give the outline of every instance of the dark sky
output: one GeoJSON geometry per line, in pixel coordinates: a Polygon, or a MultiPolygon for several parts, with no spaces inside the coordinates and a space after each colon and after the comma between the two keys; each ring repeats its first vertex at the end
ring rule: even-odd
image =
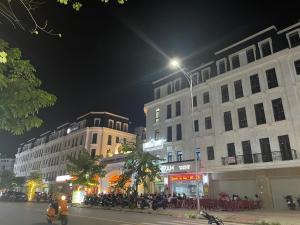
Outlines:
{"type": "Polygon", "coordinates": [[[130,0],[124,5],[111,4],[104,5],[98,0],[82,1],[86,3],[80,12],[76,12],[67,7],[57,4],[55,0],[48,0],[46,4],[35,13],[39,20],[48,19],[49,26],[59,32],[63,33],[62,39],[42,34],[37,36],[32,35],[20,30],[15,30],[6,23],[0,25],[0,37],[9,42],[11,46],[20,48],[23,53],[23,57],[30,60],[37,70],[37,76],[43,81],[43,88],[57,96],[58,100],[55,106],[41,111],[40,116],[45,122],[39,129],[35,129],[21,136],[14,136],[8,133],[0,131],[0,152],[11,156],[15,154],[17,147],[20,143],[69,121],[74,121],[76,117],[90,111],[107,111],[127,116],[132,120],[132,127],[145,124],[143,105],[152,100],[153,93],[150,82],[171,72],[166,66],[168,62],[166,56],[178,56],[185,59],[185,64],[191,67],[199,65],[215,51],[220,49],[273,24],[279,27],[287,26],[298,21],[300,17],[298,1],[245,1],[159,0],[130,0]]]}

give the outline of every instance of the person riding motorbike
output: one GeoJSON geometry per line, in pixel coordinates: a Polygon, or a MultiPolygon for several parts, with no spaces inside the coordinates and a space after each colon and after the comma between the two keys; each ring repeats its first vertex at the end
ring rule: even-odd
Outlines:
{"type": "Polygon", "coordinates": [[[68,221],[68,207],[67,203],[66,196],[62,195],[61,198],[56,198],[53,200],[51,202],[47,210],[47,219],[48,223],[52,224],[55,220],[61,220],[61,224],[63,225],[67,225],[68,221]]]}

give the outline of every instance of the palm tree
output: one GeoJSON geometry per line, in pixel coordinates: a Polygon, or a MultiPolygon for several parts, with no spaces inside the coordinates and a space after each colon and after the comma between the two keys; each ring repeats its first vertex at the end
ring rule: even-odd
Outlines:
{"type": "Polygon", "coordinates": [[[73,177],[71,183],[72,181],[72,184],[80,186],[80,185],[88,187],[95,186],[99,184],[99,178],[104,177],[106,173],[105,169],[104,171],[105,166],[101,161],[102,156],[98,156],[92,157],[90,156],[86,149],[83,149],[80,153],[78,157],[79,158],[74,158],[68,157],[69,162],[68,162],[67,166],[67,170],[71,177],[73,177]]]}

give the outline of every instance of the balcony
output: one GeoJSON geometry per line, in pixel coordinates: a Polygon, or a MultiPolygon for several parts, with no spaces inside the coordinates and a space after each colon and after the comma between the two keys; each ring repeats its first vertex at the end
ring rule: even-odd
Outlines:
{"type": "Polygon", "coordinates": [[[285,152],[275,151],[268,154],[257,153],[253,154],[240,155],[229,157],[222,157],[221,159],[223,167],[224,166],[228,165],[247,164],[260,163],[278,161],[296,160],[299,159],[297,153],[297,151],[292,149],[292,150],[285,152]]]}

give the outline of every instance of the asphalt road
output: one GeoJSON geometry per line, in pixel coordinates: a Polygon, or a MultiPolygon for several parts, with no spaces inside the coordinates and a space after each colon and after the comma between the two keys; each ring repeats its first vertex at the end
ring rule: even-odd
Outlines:
{"type": "MultiPolygon", "coordinates": [[[[207,224],[207,221],[203,220],[191,220],[167,216],[163,216],[150,214],[117,211],[89,208],[70,208],[69,221],[68,225],[189,225],[200,225],[207,224]]],[[[46,212],[47,204],[39,203],[22,203],[4,202],[0,202],[0,225],[47,225],[45,214],[46,212]]],[[[225,225],[239,225],[235,223],[225,223],[225,225]]],[[[60,224],[57,221],[56,224],[60,224]]]]}

